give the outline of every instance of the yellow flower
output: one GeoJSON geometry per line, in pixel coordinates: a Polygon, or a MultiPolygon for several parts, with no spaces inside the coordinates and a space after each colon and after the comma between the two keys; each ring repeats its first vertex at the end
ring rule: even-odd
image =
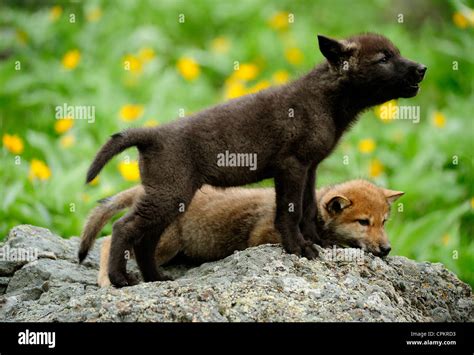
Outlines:
{"type": "Polygon", "coordinates": [[[358,146],[360,152],[363,153],[367,154],[371,153],[375,150],[376,144],[374,140],[372,139],[361,139],[358,146]]]}
{"type": "Polygon", "coordinates": [[[61,137],[60,141],[60,145],[65,148],[68,148],[74,145],[75,141],[75,139],[74,135],[69,134],[61,137]]]}
{"type": "Polygon", "coordinates": [[[445,244],[445,246],[449,244],[451,238],[449,234],[444,234],[442,237],[442,242],[444,246],[445,244]]]}
{"type": "Polygon", "coordinates": [[[242,63],[241,65],[240,63],[238,70],[235,71],[232,75],[232,79],[235,79],[247,81],[252,80],[258,75],[259,71],[259,69],[257,65],[252,63],[242,63]]]}
{"type": "Polygon", "coordinates": [[[138,119],[142,116],[144,111],[144,107],[141,105],[132,104],[128,104],[121,107],[120,112],[120,114],[119,112],[120,117],[123,121],[128,122],[134,121],[138,119]]]}
{"type": "Polygon", "coordinates": [[[287,71],[283,70],[279,70],[274,73],[272,77],[274,83],[277,84],[283,84],[288,82],[289,78],[289,74],[287,71]]]}
{"type": "Polygon", "coordinates": [[[99,176],[96,176],[94,179],[89,182],[89,185],[94,186],[96,186],[99,182],[99,176]]]}
{"type": "Polygon", "coordinates": [[[21,138],[17,135],[14,135],[4,134],[3,139],[2,139],[4,147],[9,151],[14,154],[20,154],[23,152],[24,148],[23,142],[21,138]]]}
{"type": "Polygon", "coordinates": [[[61,15],[63,11],[62,7],[58,5],[51,7],[49,17],[51,21],[56,21],[61,15]]]}
{"type": "Polygon", "coordinates": [[[280,11],[271,17],[268,23],[270,27],[276,30],[285,30],[288,28],[289,24],[289,13],[284,11],[280,11]]]}
{"type": "Polygon", "coordinates": [[[31,162],[28,179],[33,180],[37,179],[42,180],[48,180],[51,176],[51,171],[47,165],[42,161],[37,159],[33,159],[31,162]]]}
{"type": "Polygon", "coordinates": [[[473,208],[474,210],[474,197],[472,197],[470,201],[471,208],[473,208]]]}
{"type": "Polygon", "coordinates": [[[69,118],[63,118],[56,121],[54,127],[55,131],[60,134],[64,133],[68,131],[73,127],[74,123],[73,119],[69,118]]]}
{"type": "Polygon", "coordinates": [[[230,43],[228,39],[226,37],[220,36],[211,41],[211,45],[212,51],[216,53],[227,53],[230,47],[230,43]]]}
{"type": "Polygon", "coordinates": [[[467,28],[469,24],[469,19],[461,12],[455,12],[452,17],[452,19],[455,25],[460,28],[463,29],[467,28]]]}
{"type": "Polygon", "coordinates": [[[433,115],[432,118],[432,122],[436,128],[441,128],[445,127],[446,123],[446,118],[444,114],[440,112],[436,111],[433,115]]]}
{"type": "Polygon", "coordinates": [[[383,170],[384,172],[384,167],[382,163],[377,159],[373,159],[370,164],[369,169],[369,176],[373,178],[375,178],[382,174],[383,170]]]}
{"type": "Polygon", "coordinates": [[[138,163],[135,159],[134,161],[130,161],[129,163],[123,162],[119,163],[119,171],[123,178],[128,181],[138,181],[140,177],[138,165],[138,163]]]}
{"type": "Polygon", "coordinates": [[[76,49],[68,51],[63,57],[62,60],[62,64],[65,69],[70,70],[76,68],[80,61],[81,56],[80,52],[76,49]]]}
{"type": "Polygon", "coordinates": [[[95,22],[99,20],[100,19],[102,15],[102,11],[100,7],[95,7],[86,13],[86,17],[87,21],[91,22],[95,22]]]}
{"type": "Polygon", "coordinates": [[[239,97],[245,95],[247,92],[245,87],[243,83],[239,81],[231,81],[226,85],[225,94],[225,98],[227,99],[231,99],[239,97]]]}
{"type": "Polygon", "coordinates": [[[153,127],[159,125],[159,122],[157,120],[153,119],[150,119],[148,120],[144,123],[145,128],[146,127],[153,127]]]}
{"type": "Polygon", "coordinates": [[[179,72],[185,79],[190,81],[194,80],[198,77],[200,73],[200,69],[199,65],[193,58],[187,57],[183,57],[178,60],[177,64],[177,68],[179,72]]]}
{"type": "Polygon", "coordinates": [[[259,91],[267,88],[271,85],[269,81],[267,80],[263,80],[254,85],[253,87],[249,88],[248,93],[255,93],[259,91]]]}
{"type": "Polygon", "coordinates": [[[376,116],[384,122],[388,122],[393,119],[394,119],[396,115],[398,110],[397,101],[395,100],[390,100],[376,107],[375,108],[375,112],[376,116]]]}
{"type": "Polygon", "coordinates": [[[285,50],[285,57],[288,62],[293,65],[297,65],[301,63],[303,59],[303,55],[302,51],[299,48],[293,47],[285,50]]]}
{"type": "Polygon", "coordinates": [[[155,52],[152,48],[148,47],[146,47],[139,50],[138,56],[141,61],[145,63],[155,58],[155,52]]]}
{"type": "Polygon", "coordinates": [[[123,59],[123,61],[124,69],[133,73],[141,73],[142,71],[142,64],[140,60],[135,56],[130,54],[127,54],[123,59]]]}

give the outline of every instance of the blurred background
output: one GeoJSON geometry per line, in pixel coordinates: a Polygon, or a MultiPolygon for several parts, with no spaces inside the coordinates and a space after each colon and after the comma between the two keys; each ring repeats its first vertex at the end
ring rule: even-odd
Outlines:
{"type": "MultiPolygon", "coordinates": [[[[474,286],[474,194],[473,145],[474,3],[470,2],[446,1],[400,1],[382,0],[358,2],[329,0],[283,1],[246,0],[230,2],[204,1],[75,1],[65,2],[2,0],[0,7],[0,122],[2,145],[0,152],[0,239],[5,237],[12,226],[25,223],[47,227],[65,238],[80,234],[84,219],[97,200],[139,183],[135,151],[131,149],[114,159],[90,186],[84,185],[86,171],[96,152],[111,134],[128,127],[158,125],[226,100],[287,82],[301,75],[323,60],[317,46],[316,34],[341,37],[368,31],[380,33],[390,38],[406,57],[425,64],[429,68],[419,95],[412,99],[388,103],[365,113],[359,122],[343,139],[336,151],[319,168],[319,186],[357,178],[366,178],[386,187],[407,193],[392,208],[392,217],[387,226],[393,249],[392,255],[402,255],[421,261],[442,262],[462,279],[474,286]],[[420,107],[420,122],[382,118],[384,110],[397,105],[416,105],[420,107]],[[93,119],[68,119],[69,115],[56,107],[81,106],[93,111],[93,119]],[[234,71],[234,63],[239,62],[240,70],[234,71]]],[[[111,233],[110,224],[103,233],[111,233]]],[[[259,185],[272,185],[270,180],[259,185]]]]}

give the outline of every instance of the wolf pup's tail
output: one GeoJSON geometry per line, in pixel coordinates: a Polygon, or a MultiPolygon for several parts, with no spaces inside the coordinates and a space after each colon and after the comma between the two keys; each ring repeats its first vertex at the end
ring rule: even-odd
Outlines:
{"type": "Polygon", "coordinates": [[[97,154],[87,173],[86,183],[88,183],[96,177],[105,165],[111,158],[120,153],[129,147],[136,146],[139,148],[152,144],[153,140],[154,130],[150,128],[133,128],[114,134],[102,147],[97,154]]]}
{"type": "Polygon", "coordinates": [[[83,261],[92,247],[97,236],[106,223],[116,214],[127,207],[131,207],[144,192],[142,184],[119,193],[113,196],[99,201],[99,205],[95,207],[88,217],[82,232],[80,245],[78,254],[79,264],[83,261]]]}

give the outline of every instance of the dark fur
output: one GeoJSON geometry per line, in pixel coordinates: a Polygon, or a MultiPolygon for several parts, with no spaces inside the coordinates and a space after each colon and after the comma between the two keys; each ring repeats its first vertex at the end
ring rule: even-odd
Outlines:
{"type": "Polygon", "coordinates": [[[125,252],[133,247],[139,267],[146,281],[163,280],[163,276],[156,269],[153,256],[158,239],[164,230],[179,214],[180,203],[189,204],[196,190],[204,184],[226,187],[247,184],[274,177],[277,200],[275,225],[282,236],[285,250],[314,259],[317,254],[311,243],[321,241],[317,234],[315,194],[316,169],[319,163],[331,153],[341,136],[363,110],[394,98],[415,96],[418,91],[417,84],[422,80],[426,67],[401,57],[395,46],[383,36],[367,34],[340,41],[318,36],[320,49],[327,60],[299,79],[286,85],[272,88],[209,108],[191,116],[159,127],[131,129],[113,136],[98,153],[87,174],[87,182],[91,181],[111,158],[128,147],[135,146],[139,149],[140,172],[145,194],[129,213],[114,224],[109,269],[110,281],[117,286],[127,285],[125,252]],[[253,172],[246,167],[218,167],[217,156],[227,150],[233,153],[257,153],[258,168],[253,172]],[[382,55],[389,57],[388,62],[379,62],[382,55]],[[294,117],[289,116],[290,109],[294,110],[294,117]]]}

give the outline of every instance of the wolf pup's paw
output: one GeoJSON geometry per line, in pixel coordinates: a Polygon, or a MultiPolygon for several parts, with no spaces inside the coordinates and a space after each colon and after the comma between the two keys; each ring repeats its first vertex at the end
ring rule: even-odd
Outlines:
{"type": "Polygon", "coordinates": [[[172,277],[162,274],[162,277],[160,281],[174,281],[174,279],[172,277]]]}
{"type": "Polygon", "coordinates": [[[129,275],[116,272],[109,272],[109,279],[112,285],[118,288],[129,286],[128,276],[129,275]]]}
{"type": "Polygon", "coordinates": [[[295,254],[300,256],[305,257],[309,260],[314,259],[319,255],[318,251],[311,241],[305,240],[302,235],[298,235],[296,239],[284,240],[283,244],[285,249],[288,253],[295,254]]]}
{"type": "Polygon", "coordinates": [[[322,241],[318,234],[317,227],[316,223],[313,221],[309,221],[307,222],[303,222],[300,226],[301,231],[303,236],[307,241],[321,245],[322,241]]]}
{"type": "Polygon", "coordinates": [[[145,282],[169,281],[173,281],[173,279],[162,272],[161,269],[160,269],[155,268],[151,270],[147,270],[147,274],[145,275],[144,273],[144,278],[145,282]]]}
{"type": "Polygon", "coordinates": [[[303,256],[310,260],[317,258],[319,256],[319,252],[312,241],[306,241],[304,246],[303,249],[303,256]]]}
{"type": "Polygon", "coordinates": [[[136,285],[140,283],[140,279],[134,275],[132,274],[126,274],[126,278],[128,283],[128,286],[131,286],[136,285]]]}
{"type": "Polygon", "coordinates": [[[310,241],[304,240],[301,245],[301,255],[302,257],[306,257],[309,261],[310,260],[317,258],[319,254],[318,250],[317,250],[312,241],[310,241]]]}

